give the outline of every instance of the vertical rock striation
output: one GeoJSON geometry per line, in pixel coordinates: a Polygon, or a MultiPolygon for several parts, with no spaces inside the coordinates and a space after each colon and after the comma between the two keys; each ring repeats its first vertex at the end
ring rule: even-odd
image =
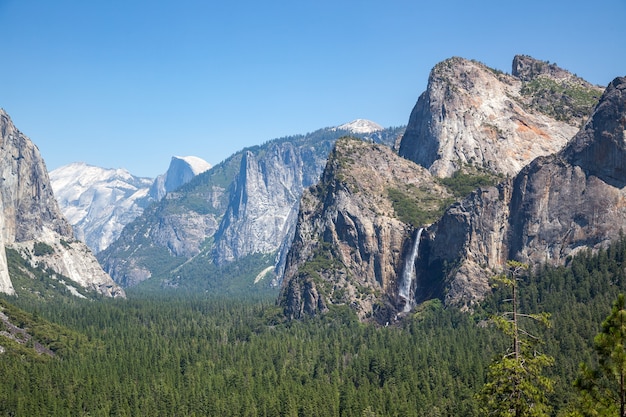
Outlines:
{"type": "Polygon", "coordinates": [[[172,279],[181,282],[189,278],[197,280],[200,273],[216,265],[222,267],[254,255],[275,255],[278,274],[273,281],[276,285],[280,284],[282,267],[294,232],[300,198],[304,189],[318,181],[333,145],[338,138],[357,128],[360,136],[371,141],[393,143],[402,132],[401,128],[379,130],[372,122],[359,121],[336,128],[326,128],[307,134],[272,140],[262,145],[244,149],[167,195],[162,201],[150,207],[123,231],[120,238],[98,256],[103,266],[117,282],[123,285],[134,285],[149,278],[172,279]],[[185,274],[194,269],[193,278],[185,274]]]}
{"type": "Polygon", "coordinates": [[[463,201],[450,207],[441,219],[430,228],[428,269],[435,271],[443,264],[454,265],[453,269],[440,277],[448,289],[446,300],[449,304],[470,305],[484,296],[489,289],[488,278],[509,259],[535,264],[547,263],[561,266],[569,256],[581,250],[599,248],[618,238],[626,225],[626,78],[617,78],[608,86],[592,116],[586,124],[564,149],[554,155],[537,158],[514,177],[495,187],[478,190],[463,201]]]}
{"type": "Polygon", "coordinates": [[[532,159],[559,151],[576,132],[589,113],[603,90],[557,67],[525,56],[516,56],[513,63],[513,76],[489,68],[479,62],[458,58],[451,58],[436,65],[430,73],[427,90],[420,96],[412,112],[399,149],[400,155],[425,167],[436,177],[449,177],[467,165],[484,168],[496,174],[514,175],[532,159]]]}
{"type": "Polygon", "coordinates": [[[400,157],[387,147],[364,142],[353,138],[342,138],[336,143],[319,184],[305,191],[301,201],[295,236],[287,257],[280,297],[280,303],[289,317],[296,318],[324,312],[330,305],[350,305],[362,319],[373,317],[382,322],[388,321],[408,300],[398,295],[398,285],[404,266],[403,258],[408,256],[414,244],[412,240],[420,224],[411,224],[411,213],[402,212],[419,198],[424,222],[436,217],[439,202],[451,197],[443,186],[439,185],[425,169],[400,157]]]}
{"type": "MultiPolygon", "coordinates": [[[[27,137],[17,130],[4,110],[0,110],[0,193],[1,239],[2,247],[12,247],[33,263],[41,265],[69,278],[84,287],[109,296],[124,296],[123,290],[115,284],[99,265],[87,247],[73,238],[72,228],[59,211],[49,180],[46,168],[37,148],[27,137]],[[45,243],[49,249],[44,255],[35,250],[36,243],[45,243]]],[[[8,277],[8,269],[3,249],[0,258],[0,289],[7,293],[13,293],[14,289],[8,277]]]]}

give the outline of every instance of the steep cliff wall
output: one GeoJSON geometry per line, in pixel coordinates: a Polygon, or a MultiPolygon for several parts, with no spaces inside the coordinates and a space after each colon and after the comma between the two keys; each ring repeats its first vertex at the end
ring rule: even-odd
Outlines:
{"type": "Polygon", "coordinates": [[[425,169],[396,155],[389,148],[349,138],[342,138],[337,142],[328,162],[320,183],[306,191],[302,197],[295,236],[287,257],[280,298],[280,302],[289,317],[296,318],[321,312],[333,304],[350,304],[362,318],[373,316],[381,321],[387,320],[408,301],[398,296],[398,282],[405,268],[404,260],[410,253],[422,222],[436,218],[440,203],[451,196],[444,187],[439,185],[425,169]],[[411,211],[418,198],[421,205],[420,210],[411,211]]]}
{"type": "MultiPolygon", "coordinates": [[[[88,248],[80,242],[74,241],[72,228],[59,211],[49,180],[46,168],[37,148],[27,137],[17,130],[4,110],[0,110],[0,191],[2,226],[2,249],[6,246],[15,248],[34,262],[43,264],[58,274],[62,274],[86,288],[92,289],[110,296],[124,296],[123,292],[100,267],[88,248]],[[34,247],[38,241],[45,244],[52,249],[35,260],[34,247]]],[[[0,259],[0,277],[2,281],[1,287],[4,292],[13,293],[12,286],[7,280],[8,272],[4,255],[0,259]]]]}
{"type": "MultiPolygon", "coordinates": [[[[439,296],[449,304],[470,305],[490,291],[488,279],[510,258],[536,263],[548,260],[560,264],[571,252],[609,240],[611,221],[623,222],[620,217],[608,218],[607,212],[621,207],[622,191],[610,190],[597,182],[599,174],[589,175],[602,167],[604,178],[617,178],[625,162],[616,149],[591,145],[571,145],[582,149],[563,162],[571,147],[556,156],[592,112],[602,90],[556,66],[521,55],[514,58],[513,76],[495,71],[477,62],[454,57],[439,64],[431,72],[427,91],[419,97],[398,150],[408,161],[364,144],[339,140],[320,183],[303,194],[294,241],[286,259],[280,302],[289,318],[321,313],[334,304],[348,304],[363,318],[373,316],[379,321],[391,320],[418,302],[439,296]],[[456,203],[451,196],[466,195],[468,187],[494,175],[503,182],[497,186],[481,188],[456,203]],[[404,169],[413,172],[412,177],[397,174],[404,169]],[[449,208],[438,213],[433,204],[449,208]],[[573,163],[586,158],[595,164],[573,163]]],[[[612,124],[597,112],[587,126],[612,124]]],[[[571,144],[581,142],[582,132],[571,144]]]]}
{"type": "Polygon", "coordinates": [[[290,143],[270,144],[262,156],[245,151],[230,204],[216,235],[215,259],[218,264],[232,261],[254,253],[270,253],[277,250],[294,222],[297,214],[299,199],[304,188],[309,186],[319,178],[319,168],[323,163],[324,155],[308,149],[301,149],[290,143]]]}
{"type": "MultiPolygon", "coordinates": [[[[350,124],[343,127],[322,129],[308,134],[278,139],[240,151],[175,191],[170,193],[159,203],[150,207],[138,218],[126,227],[117,241],[97,256],[102,264],[115,280],[125,286],[133,285],[150,278],[175,278],[177,282],[198,278],[198,272],[217,265],[221,267],[249,256],[275,254],[280,272],[294,231],[300,197],[304,189],[318,181],[334,142],[354,126],[350,124]],[[185,276],[193,268],[195,277],[185,276]],[[188,268],[180,269],[183,264],[188,268]]],[[[372,122],[358,125],[370,127],[358,135],[368,140],[393,143],[402,132],[401,128],[378,130],[372,122]]],[[[281,279],[280,274],[274,280],[277,286],[281,279]]]]}
{"type": "Polygon", "coordinates": [[[483,297],[488,290],[488,278],[510,258],[533,264],[548,263],[558,265],[565,263],[568,256],[587,248],[598,248],[619,237],[626,225],[626,78],[617,78],[607,88],[589,121],[563,150],[551,156],[537,158],[516,176],[495,187],[477,191],[463,201],[452,206],[441,219],[430,228],[429,256],[424,259],[426,270],[435,270],[445,263],[454,267],[443,279],[448,290],[446,297],[447,303],[468,305],[483,297]]]}
{"type": "Polygon", "coordinates": [[[592,109],[603,89],[594,86],[553,65],[524,56],[516,56],[513,65],[513,76],[489,68],[481,63],[460,58],[451,58],[436,65],[430,73],[427,90],[420,96],[411,114],[399,151],[401,155],[429,169],[437,177],[448,177],[467,165],[477,166],[499,174],[514,175],[533,158],[558,152],[577,131],[592,109]]]}

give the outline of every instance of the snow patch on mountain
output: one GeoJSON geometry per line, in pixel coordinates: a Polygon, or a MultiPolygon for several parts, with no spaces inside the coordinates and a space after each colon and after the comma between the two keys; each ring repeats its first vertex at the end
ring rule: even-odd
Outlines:
{"type": "Polygon", "coordinates": [[[364,119],[357,119],[355,120],[341,125],[334,128],[337,130],[346,130],[356,134],[365,134],[380,131],[385,129],[382,126],[372,121],[364,119]]]}
{"type": "Polygon", "coordinates": [[[117,239],[123,227],[139,215],[152,200],[148,195],[149,189],[153,182],[151,178],[143,178],[134,176],[124,169],[107,169],[88,165],[81,162],[77,162],[61,167],[50,172],[50,179],[55,196],[64,215],[73,227],[77,238],[83,241],[96,253],[106,248],[113,240],[117,239]]]}
{"type": "Polygon", "coordinates": [[[96,253],[105,249],[119,237],[124,226],[138,217],[149,204],[164,197],[166,193],[175,190],[199,174],[211,168],[210,164],[199,157],[191,156],[174,156],[166,173],[159,176],[155,179],[134,176],[125,169],[109,169],[93,166],[80,162],[69,164],[54,170],[49,174],[53,190],[61,210],[73,228],[76,237],[84,242],[96,253]]]}

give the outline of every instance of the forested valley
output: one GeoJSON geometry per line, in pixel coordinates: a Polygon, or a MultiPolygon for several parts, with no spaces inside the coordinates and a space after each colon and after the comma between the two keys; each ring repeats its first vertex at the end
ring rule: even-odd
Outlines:
{"type": "MultiPolygon", "coordinates": [[[[484,385],[489,364],[507,352],[507,339],[491,324],[490,317],[499,312],[510,295],[507,289],[498,289],[470,313],[443,307],[439,300],[431,300],[420,305],[406,317],[385,327],[359,322],[348,306],[334,307],[328,314],[300,321],[286,321],[271,295],[223,298],[177,291],[144,294],[130,291],[128,300],[105,299],[94,301],[75,299],[53,302],[39,302],[2,295],[3,313],[33,331],[55,355],[36,354],[33,349],[13,343],[0,334],[0,344],[8,348],[0,357],[0,414],[13,416],[363,416],[481,416],[477,394],[484,385]]],[[[565,415],[578,407],[579,395],[574,386],[581,362],[595,364],[593,341],[618,294],[626,289],[626,238],[595,254],[586,251],[569,260],[566,267],[540,267],[522,277],[518,287],[520,312],[550,312],[552,327],[530,327],[543,343],[538,347],[556,361],[544,371],[554,382],[554,391],[548,396],[553,415],[565,415]]]]}

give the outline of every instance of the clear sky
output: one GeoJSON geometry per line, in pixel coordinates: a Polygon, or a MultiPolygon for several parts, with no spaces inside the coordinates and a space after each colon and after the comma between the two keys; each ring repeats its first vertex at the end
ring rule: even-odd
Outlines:
{"type": "Polygon", "coordinates": [[[215,164],[244,147],[291,134],[305,133],[364,117],[387,127],[405,125],[420,93],[425,89],[430,69],[440,61],[455,55],[476,60],[509,73],[514,54],[527,54],[559,65],[596,84],[605,85],[617,76],[626,76],[626,0],[425,1],[413,0],[262,0],[150,0],[0,0],[0,103],[20,130],[36,142],[50,170],[77,161],[108,168],[125,168],[136,175],[153,177],[165,171],[172,155],[195,155],[215,164]]]}

